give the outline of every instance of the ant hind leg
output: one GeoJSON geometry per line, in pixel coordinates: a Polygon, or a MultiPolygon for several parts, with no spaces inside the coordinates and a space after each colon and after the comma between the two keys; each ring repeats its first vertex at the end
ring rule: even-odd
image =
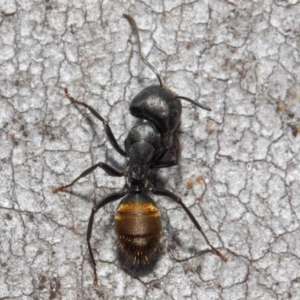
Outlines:
{"type": "Polygon", "coordinates": [[[122,192],[110,194],[98,202],[92,209],[88,225],[87,235],[86,237],[90,256],[92,261],[94,272],[94,285],[98,285],[98,280],[96,268],[96,262],[94,258],[93,251],[90,242],[92,232],[94,217],[98,210],[107,204],[114,201],[118,200],[123,197],[124,197],[126,193],[122,191],[122,192]]]}
{"type": "Polygon", "coordinates": [[[153,191],[153,194],[157,195],[166,196],[170,198],[176,202],[181,205],[181,206],[189,217],[197,229],[202,235],[207,243],[211,248],[213,253],[220,257],[223,261],[227,262],[228,258],[216,249],[210,242],[203,231],[200,225],[196,219],[190,211],[184,204],[180,198],[171,192],[167,190],[159,188],[155,188],[153,191]]]}

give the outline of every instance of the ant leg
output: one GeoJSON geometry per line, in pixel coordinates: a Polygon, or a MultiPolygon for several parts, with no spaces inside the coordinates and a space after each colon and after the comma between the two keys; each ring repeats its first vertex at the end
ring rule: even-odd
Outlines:
{"type": "Polygon", "coordinates": [[[153,71],[157,78],[161,87],[163,87],[163,84],[160,76],[156,69],[149,63],[142,53],[141,49],[141,45],[140,41],[139,32],[137,25],[135,21],[131,16],[127,14],[123,14],[123,18],[124,16],[129,22],[133,28],[136,34],[138,47],[139,54],[140,58],[143,62],[146,65],[153,71]]]}
{"type": "Polygon", "coordinates": [[[121,155],[125,157],[127,156],[125,152],[119,145],[107,121],[102,118],[102,117],[95,109],[83,102],[78,101],[73,98],[69,93],[67,88],[65,88],[64,91],[67,98],[74,104],[76,104],[81,105],[85,107],[98,119],[103,123],[104,129],[108,139],[111,144],[116,151],[121,155]]]}
{"type": "Polygon", "coordinates": [[[156,163],[158,164],[153,165],[150,167],[151,169],[160,168],[166,168],[178,165],[178,161],[176,160],[173,160],[164,162],[163,161],[156,163]]]}
{"type": "Polygon", "coordinates": [[[173,133],[173,142],[171,147],[165,151],[160,155],[156,158],[155,158],[154,162],[151,163],[150,167],[151,169],[160,168],[165,168],[174,166],[178,165],[178,163],[180,156],[180,151],[181,149],[179,140],[177,136],[177,133],[173,133]],[[162,160],[163,158],[167,153],[170,153],[176,159],[168,160],[162,160]]]}
{"type": "Polygon", "coordinates": [[[96,268],[96,264],[91,246],[90,242],[92,231],[93,226],[94,216],[97,211],[104,206],[109,203],[117,200],[125,196],[126,192],[120,192],[118,193],[114,193],[106,197],[98,202],[92,209],[88,225],[87,235],[86,237],[90,256],[92,261],[94,272],[94,285],[97,285],[98,281],[96,268]]]}
{"type": "Polygon", "coordinates": [[[158,195],[170,197],[170,198],[180,204],[195,226],[202,235],[206,241],[207,243],[211,248],[214,254],[215,254],[221,258],[225,262],[229,259],[225,256],[215,248],[213,246],[209,241],[198,222],[190,211],[184,204],[180,198],[171,192],[167,190],[159,188],[155,188],[152,192],[154,193],[152,194],[158,195]]]}
{"type": "Polygon", "coordinates": [[[157,157],[154,162],[150,164],[150,169],[165,168],[166,168],[178,165],[178,163],[180,155],[180,150],[179,147],[175,153],[174,153],[170,150],[172,149],[167,149],[161,156],[157,157]],[[175,159],[169,160],[162,160],[163,156],[169,153],[168,152],[175,156],[175,159]]]}
{"type": "Polygon", "coordinates": [[[94,165],[91,167],[82,172],[80,175],[69,184],[59,187],[53,189],[53,193],[56,193],[62,191],[67,188],[75,184],[79,179],[84,177],[91,173],[98,167],[102,168],[108,175],[115,177],[120,177],[124,176],[124,173],[119,171],[108,165],[102,162],[97,163],[99,164],[94,165]]]}

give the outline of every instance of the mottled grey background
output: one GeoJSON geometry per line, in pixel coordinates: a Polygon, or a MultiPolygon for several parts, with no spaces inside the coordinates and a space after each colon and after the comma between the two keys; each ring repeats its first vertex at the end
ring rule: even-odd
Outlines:
{"type": "Polygon", "coordinates": [[[300,127],[300,6],[299,1],[121,1],[2,1],[0,5],[0,242],[0,299],[230,299],[296,299],[300,289],[299,167],[300,127]],[[91,105],[108,121],[121,144],[135,121],[128,113],[129,102],[142,88],[157,82],[153,73],[142,64],[137,55],[137,46],[128,22],[121,16],[127,12],[135,18],[140,29],[143,51],[162,76],[165,83],[176,92],[211,106],[212,112],[200,110],[185,102],[183,110],[181,132],[182,155],[179,166],[159,171],[165,187],[181,196],[198,220],[212,243],[228,256],[229,262],[225,263],[209,252],[209,248],[182,210],[168,199],[154,197],[162,211],[164,230],[160,255],[153,271],[148,274],[130,274],[122,269],[117,257],[112,217],[118,203],[109,205],[97,214],[92,241],[98,268],[99,286],[95,288],[85,237],[90,210],[97,200],[123,187],[124,180],[108,177],[100,168],[74,186],[71,193],[52,194],[52,188],[69,182],[83,170],[99,161],[113,161],[124,163],[108,143],[101,123],[83,109],[76,109],[64,95],[63,88],[67,86],[74,97],[91,105]]]}

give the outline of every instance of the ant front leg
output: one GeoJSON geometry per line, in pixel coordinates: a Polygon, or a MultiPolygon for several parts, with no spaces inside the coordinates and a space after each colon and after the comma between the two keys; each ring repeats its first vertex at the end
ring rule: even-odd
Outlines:
{"type": "Polygon", "coordinates": [[[82,172],[82,173],[69,184],[59,187],[53,189],[53,193],[56,193],[62,191],[67,188],[73,185],[80,179],[86,176],[91,173],[98,167],[102,168],[108,175],[115,177],[120,177],[124,176],[124,172],[121,172],[106,164],[102,162],[100,162],[96,164],[82,172]]]}
{"type": "Polygon", "coordinates": [[[153,169],[162,168],[166,168],[178,165],[178,163],[180,156],[181,152],[181,148],[179,140],[177,134],[177,132],[173,132],[173,139],[172,146],[168,149],[167,149],[163,152],[150,164],[150,168],[153,169]],[[169,159],[163,160],[165,155],[174,157],[176,159],[169,159]]]}
{"type": "Polygon", "coordinates": [[[77,104],[85,107],[98,119],[103,123],[104,129],[108,139],[111,144],[116,151],[121,155],[125,157],[127,156],[125,152],[120,146],[117,141],[107,121],[103,119],[103,118],[95,109],[83,102],[80,102],[74,99],[69,93],[67,88],[65,88],[64,91],[66,96],[73,104],[77,104]]]}
{"type": "Polygon", "coordinates": [[[88,225],[87,236],[86,236],[89,252],[92,262],[94,270],[94,285],[97,285],[98,281],[96,268],[96,264],[91,246],[90,241],[92,232],[94,217],[95,213],[101,208],[107,204],[111,202],[115,201],[124,197],[126,193],[124,191],[119,193],[114,193],[106,197],[98,202],[95,207],[93,207],[90,217],[88,225]]]}
{"type": "Polygon", "coordinates": [[[167,190],[159,188],[155,188],[152,192],[156,195],[166,196],[170,198],[176,202],[181,205],[181,206],[184,210],[195,226],[202,235],[207,243],[211,248],[214,254],[215,254],[220,257],[223,261],[227,262],[228,258],[225,256],[214,247],[213,246],[209,241],[202,229],[200,225],[196,219],[190,211],[184,204],[182,201],[183,200],[171,192],[167,190]]]}

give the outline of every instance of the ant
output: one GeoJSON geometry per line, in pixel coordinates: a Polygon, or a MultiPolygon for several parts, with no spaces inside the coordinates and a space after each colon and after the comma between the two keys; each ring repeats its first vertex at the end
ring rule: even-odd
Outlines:
{"type": "Polygon", "coordinates": [[[178,164],[180,148],[177,132],[180,121],[182,108],[180,99],[188,101],[199,107],[207,110],[211,109],[188,98],[177,95],[163,85],[160,75],[142,54],[138,28],[135,21],[130,15],[122,15],[129,21],[136,34],[140,59],[154,72],[160,84],[147,87],[134,97],[130,105],[130,113],[137,118],[145,119],[143,123],[132,127],[125,140],[125,152],[119,145],[107,121],[93,108],[85,103],[75,100],[69,93],[67,88],[64,89],[65,94],[72,104],[83,106],[89,110],[94,116],[102,122],[108,140],[116,151],[122,156],[127,158],[127,165],[122,172],[103,162],[99,162],[87,169],[70,183],[53,189],[54,193],[60,192],[72,186],[80,179],[86,176],[99,167],[103,169],[108,175],[116,177],[125,177],[126,182],[122,191],[113,193],[100,200],[92,209],[88,225],[86,240],[94,271],[94,285],[98,282],[96,267],[96,263],[90,241],[93,227],[94,217],[98,210],[107,204],[117,200],[122,199],[115,214],[115,230],[118,241],[118,245],[122,252],[132,259],[135,264],[147,263],[150,256],[158,250],[159,242],[162,231],[160,211],[148,193],[156,195],[169,197],[180,205],[211,248],[212,252],[220,257],[223,261],[227,261],[227,257],[222,254],[211,244],[193,215],[178,196],[166,189],[155,187],[148,178],[152,169],[164,168],[174,166],[178,164]],[[176,158],[170,160],[170,155],[176,158]]]}

